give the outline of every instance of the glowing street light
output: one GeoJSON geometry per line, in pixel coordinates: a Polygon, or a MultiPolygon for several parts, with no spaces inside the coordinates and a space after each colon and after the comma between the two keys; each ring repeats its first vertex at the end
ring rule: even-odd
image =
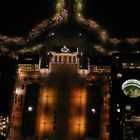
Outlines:
{"type": "Polygon", "coordinates": [[[29,112],[32,112],[33,111],[33,107],[29,106],[28,109],[29,112]]]}
{"type": "Polygon", "coordinates": [[[94,113],[96,113],[96,110],[93,108],[91,109],[92,113],[96,114],[94,113]]]}

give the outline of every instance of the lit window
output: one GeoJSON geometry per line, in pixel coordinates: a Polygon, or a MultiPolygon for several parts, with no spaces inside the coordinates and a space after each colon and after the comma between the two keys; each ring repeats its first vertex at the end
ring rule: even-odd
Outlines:
{"type": "Polygon", "coordinates": [[[122,76],[122,74],[121,73],[117,73],[117,78],[121,78],[122,76]]]}

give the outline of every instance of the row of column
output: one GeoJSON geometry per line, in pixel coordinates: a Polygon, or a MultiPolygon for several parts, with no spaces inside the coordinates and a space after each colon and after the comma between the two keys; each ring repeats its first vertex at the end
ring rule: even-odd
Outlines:
{"type": "Polygon", "coordinates": [[[77,56],[71,55],[53,55],[52,60],[54,62],[78,62],[78,60],[77,56]]]}

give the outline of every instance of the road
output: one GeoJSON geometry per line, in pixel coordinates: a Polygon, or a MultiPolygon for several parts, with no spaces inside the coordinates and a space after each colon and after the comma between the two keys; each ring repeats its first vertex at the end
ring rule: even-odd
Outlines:
{"type": "Polygon", "coordinates": [[[26,89],[25,84],[23,80],[23,77],[20,75],[19,74],[16,82],[16,85],[14,95],[13,102],[12,111],[11,120],[11,124],[10,131],[8,136],[9,140],[19,140],[20,134],[21,121],[23,108],[23,98],[20,97],[22,96],[24,97],[26,89]],[[23,85],[24,83],[24,88],[22,87],[23,85]]]}
{"type": "Polygon", "coordinates": [[[109,101],[109,80],[105,80],[105,82],[102,88],[103,94],[103,105],[101,111],[102,109],[101,122],[101,136],[103,140],[109,140],[110,135],[109,134],[109,126],[110,118],[109,114],[110,110],[109,101]]]}

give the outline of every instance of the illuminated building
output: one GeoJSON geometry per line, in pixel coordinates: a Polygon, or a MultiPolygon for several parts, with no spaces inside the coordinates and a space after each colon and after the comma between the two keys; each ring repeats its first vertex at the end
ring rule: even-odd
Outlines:
{"type": "MultiPolygon", "coordinates": [[[[125,105],[121,97],[123,96],[122,91],[126,95],[128,91],[127,79],[125,75],[125,69],[131,72],[139,70],[139,61],[135,60],[127,59],[127,55],[122,57],[119,55],[111,55],[117,52],[124,52],[128,49],[130,54],[131,50],[130,48],[132,44],[136,48],[131,52],[140,54],[138,51],[140,39],[136,38],[119,39],[110,37],[106,30],[101,27],[96,21],[85,18],[82,13],[82,0],[71,1],[67,1],[66,5],[67,11],[64,7],[65,0],[58,0],[56,3],[56,12],[52,18],[44,20],[36,26],[24,37],[11,37],[0,35],[1,54],[9,55],[16,57],[18,66],[17,71],[16,86],[14,90],[13,100],[12,102],[13,108],[10,121],[11,126],[9,133],[9,139],[19,138],[20,128],[22,135],[30,139],[37,137],[47,139],[55,139],[60,135],[61,140],[64,133],[60,131],[64,120],[67,127],[66,131],[64,126],[62,130],[65,131],[67,135],[72,133],[70,140],[77,136],[79,138],[95,138],[106,140],[110,138],[113,140],[119,140],[124,136],[126,131],[124,125],[124,109],[129,112],[126,116],[131,117],[130,111],[133,107],[128,101],[125,105]],[[45,87],[50,75],[56,77],[50,82],[55,83],[55,87],[53,90],[45,87]],[[82,84],[75,89],[75,81],[84,78],[87,83],[86,88],[82,84]],[[64,118],[59,119],[62,113],[66,118],[65,113],[70,116],[66,121],[64,118]],[[60,77],[55,75],[60,67],[61,67],[62,72],[60,77]],[[109,112],[110,110],[110,90],[112,90],[111,96],[111,122],[110,118],[109,112]],[[68,68],[72,69],[75,73],[74,74],[69,72],[68,68]],[[109,83],[112,79],[111,85],[112,89],[109,88],[109,83]],[[73,88],[71,90],[68,86],[72,84],[73,88]],[[60,82],[59,81],[62,77],[65,79],[60,82]],[[118,130],[118,134],[116,137],[116,128],[118,130]],[[117,82],[116,86],[114,83],[115,79],[117,82]],[[121,46],[125,46],[124,51],[121,46]],[[124,81],[119,81],[124,77],[124,81]],[[82,86],[82,91],[78,88],[82,86]],[[119,93],[116,95],[116,90],[119,93]],[[112,77],[109,76],[111,72],[112,77]],[[38,126],[35,125],[37,121],[38,126]],[[110,126],[109,121],[111,124],[111,128],[110,126]]],[[[139,86],[135,80],[139,80],[137,76],[131,76],[131,85],[138,85],[132,90],[136,93],[130,96],[134,97],[140,94],[138,90],[139,86]]],[[[132,117],[139,120],[139,116],[136,115],[132,117]]],[[[1,123],[5,118],[1,117],[1,123]]]]}
{"type": "Polygon", "coordinates": [[[111,91],[111,129],[111,138],[114,140],[123,139],[127,140],[132,139],[139,139],[140,121],[140,112],[138,108],[140,104],[140,85],[139,87],[140,79],[140,74],[139,76],[140,68],[140,58],[139,54],[124,55],[120,54],[114,54],[113,56],[113,60],[111,76],[111,91]]]}
{"type": "MultiPolygon", "coordinates": [[[[48,77],[51,72],[56,72],[59,67],[63,68],[63,67],[67,66],[73,70],[75,71],[73,72],[79,73],[80,77],[82,77],[86,78],[89,84],[89,86],[88,90],[92,97],[92,86],[94,86],[94,80],[96,81],[99,75],[99,79],[103,76],[107,78],[109,76],[110,72],[110,67],[108,63],[108,59],[106,64],[106,62],[103,62],[107,60],[100,60],[101,65],[97,65],[97,58],[94,58],[94,63],[91,59],[93,58],[87,58],[83,52],[77,48],[69,48],[65,46],[54,48],[44,53],[46,54],[41,56],[37,55],[28,53],[18,55],[17,58],[18,67],[17,71],[17,75],[16,86],[14,92],[14,98],[13,107],[14,109],[11,115],[12,117],[11,121],[11,125],[14,127],[18,122],[19,124],[20,125],[16,128],[20,127],[21,121],[22,123],[21,127],[22,131],[21,131],[23,135],[34,135],[33,132],[34,129],[28,130],[28,126],[25,120],[23,119],[33,114],[36,112],[37,104],[32,101],[30,95],[32,95],[27,93],[31,91],[30,90],[29,85],[39,83],[42,88],[43,86],[47,80],[48,77]],[[16,109],[19,104],[23,109],[19,110],[16,109]],[[23,102],[27,102],[25,101],[29,102],[25,107],[23,102]],[[20,112],[23,116],[27,116],[25,117],[19,116],[20,112]],[[34,110],[30,111],[29,112],[29,108],[31,108],[34,110]]],[[[92,127],[88,127],[86,130],[87,125],[86,124],[84,129],[83,130],[84,125],[83,124],[84,122],[82,121],[87,115],[91,116],[91,117],[87,123],[88,124],[95,122],[93,121],[101,122],[96,118],[92,119],[92,114],[91,107],[96,107],[96,113],[95,114],[99,113],[99,104],[97,107],[96,106],[96,104],[92,103],[91,100],[88,109],[90,111],[84,112],[88,114],[81,114],[83,118],[81,123],[81,137],[86,136],[94,137],[100,135],[100,133],[107,133],[103,131],[101,132],[96,132],[92,134],[91,131],[92,127]]],[[[81,91],[77,91],[77,93],[78,97],[68,99],[75,103],[72,105],[75,106],[75,110],[79,106],[82,101],[83,110],[86,106],[86,101],[84,96],[79,94],[85,94],[83,89],[82,93],[81,91]]],[[[108,95],[105,94],[98,98],[103,98],[104,100],[105,110],[108,114],[109,110],[105,108],[108,104],[108,95]]],[[[78,134],[78,129],[79,128],[75,127],[75,132],[70,132],[74,135],[78,134]]],[[[108,120],[103,120],[101,121],[106,121],[106,128],[109,124],[109,120],[107,119],[108,120]]],[[[34,121],[31,121],[27,123],[31,123],[30,126],[34,127],[34,121]]],[[[101,92],[95,84],[96,92],[99,90],[99,92],[101,92]]],[[[74,121],[76,125],[77,124],[78,118],[72,121],[74,121]]],[[[32,100],[36,100],[40,97],[36,96],[32,100]]],[[[16,132],[12,132],[15,133],[15,137],[19,136],[16,132]]],[[[36,89],[35,93],[38,89],[39,88],[36,88],[36,89]]],[[[18,129],[14,130],[18,132],[18,129]]],[[[12,137],[11,133],[9,137],[12,137]]],[[[47,96],[51,99],[52,97],[47,96]]],[[[97,101],[100,99],[96,100],[97,101]]],[[[95,130],[95,125],[94,128],[95,130]]]]}

